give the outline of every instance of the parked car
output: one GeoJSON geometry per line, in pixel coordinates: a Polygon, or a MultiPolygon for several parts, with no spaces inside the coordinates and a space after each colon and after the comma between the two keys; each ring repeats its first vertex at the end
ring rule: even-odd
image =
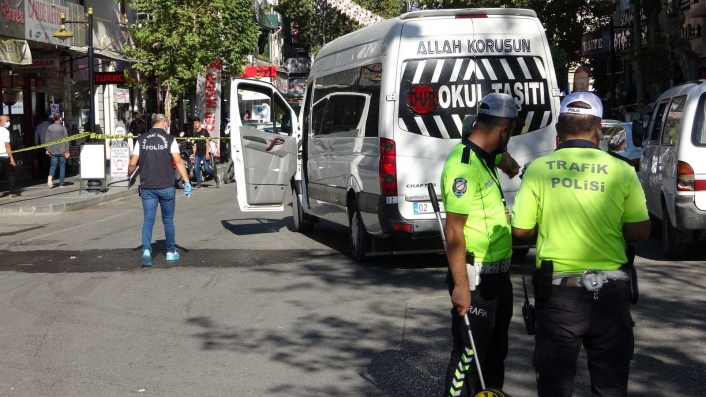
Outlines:
{"type": "Polygon", "coordinates": [[[638,175],[646,195],[648,209],[651,215],[662,222],[662,237],[664,252],[668,257],[675,258],[683,256],[690,244],[703,241],[706,237],[706,84],[706,80],[682,84],[672,88],[659,97],[645,133],[640,168],[638,175]]]}
{"type": "Polygon", "coordinates": [[[607,141],[608,147],[608,151],[615,153],[629,160],[638,171],[642,152],[642,137],[644,133],[639,121],[630,123],[624,122],[613,126],[603,133],[603,137],[607,141]]]}

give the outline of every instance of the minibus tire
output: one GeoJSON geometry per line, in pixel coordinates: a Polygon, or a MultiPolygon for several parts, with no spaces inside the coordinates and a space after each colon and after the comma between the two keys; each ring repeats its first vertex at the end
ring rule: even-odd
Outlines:
{"type": "Polygon", "coordinates": [[[292,188],[291,192],[292,194],[292,210],[294,226],[295,231],[301,233],[312,232],[314,225],[306,219],[309,217],[304,213],[296,189],[292,188]]]}
{"type": "Polygon", "coordinates": [[[367,245],[367,234],[358,208],[357,207],[357,203],[353,202],[351,206],[350,211],[348,234],[349,244],[352,258],[357,262],[365,262],[367,259],[366,253],[367,245]]]}

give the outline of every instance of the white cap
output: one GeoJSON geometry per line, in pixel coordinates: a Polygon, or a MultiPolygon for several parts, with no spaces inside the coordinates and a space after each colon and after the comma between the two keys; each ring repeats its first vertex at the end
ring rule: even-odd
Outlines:
{"type": "Polygon", "coordinates": [[[589,115],[601,118],[603,117],[603,109],[601,101],[596,95],[590,92],[574,92],[565,97],[561,104],[560,110],[560,114],[566,114],[589,115]],[[570,107],[568,106],[576,102],[583,102],[589,105],[590,109],[579,108],[575,107],[570,107]]]}

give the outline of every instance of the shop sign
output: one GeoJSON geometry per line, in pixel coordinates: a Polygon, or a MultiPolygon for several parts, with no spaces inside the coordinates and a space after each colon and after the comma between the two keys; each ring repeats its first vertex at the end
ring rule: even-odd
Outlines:
{"type": "MultiPolygon", "coordinates": [[[[197,83],[197,114],[200,118],[204,127],[212,137],[220,138],[221,93],[221,63],[218,61],[210,65],[205,74],[200,74],[197,83]]],[[[219,140],[215,140],[216,146],[216,150],[215,157],[220,157],[220,153],[219,140]]]]}
{"type": "Polygon", "coordinates": [[[610,32],[606,30],[601,30],[595,32],[584,34],[582,38],[582,57],[591,57],[599,55],[606,55],[610,53],[610,32]]]}
{"type": "Polygon", "coordinates": [[[577,68],[574,74],[573,85],[573,92],[582,91],[589,91],[590,80],[591,68],[587,66],[582,66],[577,68]]]}
{"type": "Polygon", "coordinates": [[[118,88],[116,91],[116,103],[129,103],[129,89],[124,89],[118,88]]]}
{"type": "Polygon", "coordinates": [[[69,9],[63,5],[53,4],[40,0],[26,0],[25,15],[25,38],[30,40],[64,46],[70,46],[70,41],[53,37],[53,33],[60,30],[61,21],[60,16],[61,12],[69,16],[69,9]]]}
{"type": "Polygon", "coordinates": [[[0,62],[19,65],[30,65],[32,62],[31,52],[28,44],[26,40],[6,39],[0,39],[0,62]]]}
{"type": "Polygon", "coordinates": [[[128,174],[128,170],[130,157],[130,149],[127,145],[123,147],[111,147],[110,150],[111,159],[110,160],[110,173],[111,177],[116,178],[127,178],[128,174]]]}
{"type": "Polygon", "coordinates": [[[41,72],[41,71],[58,70],[60,67],[60,58],[48,58],[36,59],[36,58],[32,60],[31,64],[20,66],[15,67],[16,70],[24,73],[41,72]]]}
{"type": "Polygon", "coordinates": [[[265,77],[273,77],[277,76],[277,71],[276,66],[247,66],[241,76],[242,77],[259,79],[265,77]]]}
{"type": "Polygon", "coordinates": [[[298,78],[294,79],[289,79],[289,94],[292,95],[299,95],[303,96],[305,92],[306,86],[306,79],[304,78],[298,78]]]}
{"type": "Polygon", "coordinates": [[[125,84],[125,73],[121,71],[119,72],[94,72],[94,84],[99,85],[121,84],[125,84]]]}
{"type": "Polygon", "coordinates": [[[24,0],[0,0],[0,27],[2,27],[1,31],[3,36],[25,39],[25,11],[24,0]]]}
{"type": "Polygon", "coordinates": [[[79,157],[80,147],[78,146],[69,146],[69,157],[67,160],[67,164],[72,165],[80,164],[79,163],[79,157]]]}

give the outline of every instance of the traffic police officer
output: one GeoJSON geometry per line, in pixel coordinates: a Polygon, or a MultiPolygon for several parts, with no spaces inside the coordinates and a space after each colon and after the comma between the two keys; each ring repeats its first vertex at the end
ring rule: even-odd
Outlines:
{"type": "Polygon", "coordinates": [[[601,131],[602,106],[598,97],[588,92],[577,92],[566,97],[562,103],[556,128],[562,143],[556,151],[533,161],[526,170],[513,207],[512,225],[514,237],[529,238],[538,230],[537,249],[537,270],[534,278],[535,296],[537,308],[536,341],[533,363],[537,378],[538,396],[543,397],[572,397],[578,355],[582,344],[586,348],[593,396],[602,397],[618,397],[627,395],[630,362],[633,352],[634,339],[630,314],[630,289],[628,273],[620,269],[627,265],[626,244],[649,238],[650,226],[644,193],[634,169],[629,163],[598,148],[601,131]]]}
{"type": "Polygon", "coordinates": [[[504,380],[504,362],[508,349],[508,329],[512,314],[513,294],[508,271],[512,255],[512,239],[508,213],[495,166],[513,178],[519,171],[519,166],[505,150],[516,126],[517,105],[510,95],[493,93],[481,99],[475,126],[469,117],[463,123],[464,139],[453,149],[444,166],[441,179],[441,190],[446,216],[445,230],[449,268],[446,280],[451,295],[453,348],[447,374],[444,395],[449,396],[468,396],[481,389],[473,358],[480,357],[487,387],[502,388],[504,380]],[[469,284],[467,262],[480,270],[480,283],[477,287],[469,284]],[[463,317],[468,312],[478,352],[472,351],[463,317]]]}

